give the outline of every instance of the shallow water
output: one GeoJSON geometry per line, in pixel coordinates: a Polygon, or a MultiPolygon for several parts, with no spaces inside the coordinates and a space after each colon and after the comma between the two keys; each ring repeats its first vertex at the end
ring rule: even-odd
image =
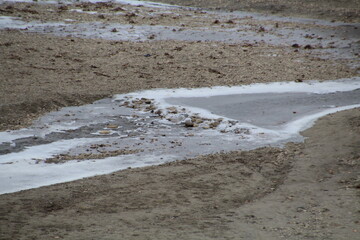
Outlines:
{"type": "Polygon", "coordinates": [[[281,129],[281,126],[285,125],[290,122],[301,118],[305,116],[317,113],[330,108],[352,105],[360,103],[360,89],[347,92],[339,92],[324,94],[294,92],[296,93],[270,93],[248,94],[239,94],[204,97],[174,98],[167,98],[166,101],[171,104],[205,109],[214,114],[252,124],[260,127],[272,129],[281,129]]]}
{"type": "MultiPolygon", "coordinates": [[[[12,192],[111,172],[132,167],[140,167],[193,157],[200,155],[241,149],[246,150],[266,146],[279,146],[290,141],[302,141],[300,131],[309,127],[316,119],[327,114],[360,106],[360,77],[329,82],[279,83],[232,87],[218,87],[198,89],[160,89],[119,95],[79,107],[69,107],[50,113],[35,121],[31,127],[14,131],[0,132],[0,193],[12,192]],[[46,161],[58,156],[66,156],[70,159],[53,165],[46,161]],[[110,153],[119,149],[129,151],[129,154],[107,157],[106,153],[110,153]],[[92,154],[95,158],[77,159],[82,154],[92,154]],[[101,159],[95,157],[105,153],[105,158],[101,159]]],[[[324,21],[274,17],[257,14],[236,12],[232,13],[211,12],[212,16],[229,19],[250,17],[262,20],[292,22],[311,25],[308,29],[293,29],[277,28],[272,25],[248,25],[241,22],[225,28],[220,25],[210,25],[206,27],[199,27],[132,25],[98,22],[88,22],[76,23],[69,19],[65,22],[26,22],[19,18],[0,16],[0,29],[12,28],[27,32],[96,39],[100,38],[119,41],[154,41],[165,40],[221,42],[241,44],[262,42],[277,46],[288,46],[293,44],[317,46],[312,52],[326,53],[328,57],[347,58],[354,59],[352,67],[356,67],[359,62],[355,55],[360,48],[359,33],[353,30],[360,24],[343,25],[324,21]],[[322,28],[315,24],[324,25],[337,28],[322,28]],[[259,32],[259,27],[264,27],[263,31],[259,32]]],[[[133,1],[124,1],[133,4],[140,4],[154,7],[153,3],[133,1]]],[[[171,6],[155,4],[171,12],[171,6]]]]}
{"type": "Polygon", "coordinates": [[[0,193],[12,192],[111,172],[132,167],[146,166],[224,151],[253,149],[264,146],[279,146],[290,141],[302,141],[300,131],[310,126],[318,118],[330,113],[360,106],[360,78],[353,78],[339,81],[325,82],[255,84],[250,86],[205,88],[199,89],[169,89],[151,90],[114,96],[112,99],[104,99],[84,106],[63,108],[59,111],[50,113],[37,120],[31,127],[14,131],[0,132],[0,193]],[[125,155],[108,156],[107,154],[117,150],[128,151],[125,155]],[[186,123],[190,118],[199,122],[198,126],[186,127],[186,123]],[[68,160],[56,163],[46,163],[55,161],[66,155],[68,160]],[[105,159],[98,159],[101,154],[105,154],[105,159]],[[87,154],[85,158],[77,158],[83,154],[87,154]],[[146,110],[150,105],[154,111],[146,110]],[[159,109],[163,114],[155,114],[159,109]]]}
{"type": "MultiPolygon", "coordinates": [[[[224,28],[217,25],[205,27],[194,27],[190,28],[174,26],[150,25],[137,25],[96,22],[75,23],[67,22],[50,22],[46,23],[40,22],[27,22],[23,21],[19,18],[0,16],[0,29],[8,28],[19,29],[29,32],[52,34],[59,36],[67,36],[89,38],[100,38],[109,40],[128,41],[142,41],[149,40],[149,35],[156,35],[153,41],[162,40],[199,41],[215,41],[230,43],[250,43],[263,42],[275,45],[291,45],[295,43],[302,45],[308,44],[316,46],[319,45],[326,46],[331,43],[333,46],[341,48],[351,47],[352,38],[360,38],[360,33],[354,30],[354,26],[343,26],[336,30],[322,29],[315,26],[310,29],[278,29],[271,25],[268,26],[264,25],[265,31],[260,33],[257,28],[245,24],[240,24],[230,28],[224,28]],[[305,37],[312,35],[316,37],[305,37]],[[111,31],[115,28],[116,32],[111,31]]],[[[97,12],[91,12],[92,15],[97,12]]]]}

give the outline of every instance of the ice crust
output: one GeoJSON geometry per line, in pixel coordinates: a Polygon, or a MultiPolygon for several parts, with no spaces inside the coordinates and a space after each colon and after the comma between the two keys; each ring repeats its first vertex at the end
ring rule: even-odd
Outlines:
{"type": "MultiPolygon", "coordinates": [[[[167,102],[169,98],[180,97],[185,98],[219,96],[236,94],[283,93],[299,92],[319,94],[352,91],[360,88],[360,77],[323,82],[313,81],[300,83],[290,82],[283,82],[264,84],[255,84],[244,86],[203,88],[195,89],[158,89],[118,95],[109,100],[83,106],[79,118],[79,122],[68,120],[58,124],[57,120],[66,113],[75,113],[79,107],[64,108],[58,112],[51,113],[36,121],[34,127],[14,131],[0,132],[0,144],[5,142],[15,145],[15,140],[32,136],[44,137],[53,132],[60,132],[71,129],[77,129],[84,125],[104,123],[118,114],[120,110],[129,121],[138,121],[139,128],[135,132],[142,134],[142,138],[151,139],[156,136],[160,136],[158,145],[151,143],[144,144],[145,151],[139,153],[93,160],[79,161],[75,160],[57,164],[44,163],[44,159],[67,152],[76,152],[92,144],[112,143],[123,144],[124,142],[137,144],[141,137],[123,135],[107,138],[97,135],[91,138],[77,138],[66,140],[62,139],[50,143],[27,147],[21,151],[0,155],[0,194],[6,193],[58,183],[111,172],[132,167],[138,167],[157,164],[202,154],[240,149],[249,149],[269,145],[302,140],[298,132],[311,126],[315,120],[327,114],[348,109],[360,107],[360,103],[347,106],[336,107],[334,106],[285,124],[278,130],[268,129],[245,123],[238,123],[235,127],[249,129],[249,133],[245,135],[229,133],[222,133],[218,131],[227,127],[227,121],[231,121],[232,119],[214,114],[205,109],[194,108],[186,106],[186,113],[206,118],[224,118],[223,122],[217,129],[203,130],[196,130],[181,128],[172,130],[178,124],[172,124],[163,119],[158,121],[160,128],[149,128],[141,119],[151,119],[151,114],[137,110],[127,110],[123,107],[114,108],[120,102],[131,99],[151,99],[158,109],[166,109],[174,106],[167,102]],[[165,144],[169,142],[181,141],[183,145],[173,149],[170,145],[165,144]],[[192,138],[184,137],[189,133],[193,134],[192,138]],[[132,113],[143,117],[133,118],[132,113]],[[91,116],[89,122],[85,121],[91,116]],[[209,146],[204,148],[204,144],[209,146]]],[[[180,109],[185,106],[175,106],[180,109]]]]}
{"type": "MultiPolygon", "coordinates": [[[[174,7],[178,7],[178,6],[161,3],[148,1],[127,0],[113,0],[113,2],[114,2],[122,4],[127,4],[136,6],[143,5],[141,6],[152,7],[165,8],[174,7]]],[[[74,0],[39,0],[35,3],[50,4],[60,4],[58,3],[66,4],[84,2],[96,3],[97,2],[109,2],[109,0],[78,0],[80,1],[74,0]]],[[[9,2],[29,2],[34,3],[34,0],[0,0],[0,3],[9,2]]]]}
{"type": "MultiPolygon", "coordinates": [[[[206,97],[241,94],[282,93],[315,93],[320,94],[351,91],[360,88],[360,77],[354,78],[323,82],[313,81],[299,83],[287,82],[228,87],[219,86],[210,88],[190,89],[156,89],[114,96],[111,102],[97,103],[93,105],[81,106],[86,115],[77,114],[77,121],[61,118],[64,113],[77,111],[77,107],[65,108],[57,112],[51,113],[36,121],[32,127],[13,131],[0,132],[0,145],[16,146],[16,141],[32,137],[43,138],[53,133],[65,133],[69,130],[77,130],[82,127],[110,122],[120,113],[130,121],[138,121],[139,126],[136,130],[125,132],[139,134],[132,137],[123,133],[118,136],[104,138],[97,129],[90,137],[81,137],[66,140],[62,139],[49,143],[26,147],[22,150],[0,155],[0,194],[9,193],[78,179],[112,172],[132,167],[154,165],[204,154],[242,149],[249,149],[263,146],[283,144],[289,141],[301,141],[300,131],[312,126],[316,119],[328,114],[348,109],[360,107],[360,103],[341,107],[333,106],[284,124],[278,129],[270,129],[242,122],[229,126],[229,122],[235,120],[225,116],[217,115],[206,109],[187,106],[175,106],[179,109],[185,108],[187,115],[195,114],[204,118],[225,119],[216,129],[196,130],[180,128],[177,123],[172,123],[165,119],[155,121],[159,129],[150,129],[152,114],[118,107],[118,102],[124,101],[125,97],[133,99],[147,98],[152,100],[158,109],[165,110],[174,105],[169,103],[170,98],[206,97]],[[107,158],[82,161],[74,160],[59,164],[44,164],[44,159],[68,152],[75,153],[83,151],[91,144],[115,143],[122,146],[135,145],[142,141],[156,138],[160,139],[158,143],[144,143],[144,152],[107,158]],[[248,134],[221,133],[221,130],[232,129],[249,129],[248,134]],[[183,141],[183,145],[174,148],[169,142],[183,141]],[[141,123],[140,119],[147,119],[148,123],[141,123]],[[141,117],[133,118],[133,113],[141,117]],[[185,137],[192,134],[191,138],[185,137]]],[[[290,33],[283,29],[277,31],[285,37],[270,34],[259,37],[257,32],[231,30],[221,30],[214,28],[196,28],[173,32],[178,27],[152,26],[137,26],[114,24],[105,25],[99,22],[71,24],[71,19],[61,22],[25,22],[20,18],[0,16],[0,29],[9,28],[33,32],[79,37],[137,41],[138,40],[148,40],[149,34],[156,34],[156,40],[164,40],[168,39],[197,41],[201,40],[222,41],[258,41],[265,40],[273,44],[278,43],[291,44],[295,41],[301,45],[299,35],[307,33],[302,30],[296,30],[290,33]],[[112,27],[119,29],[116,34],[111,32],[112,27]]],[[[218,12],[219,16],[223,14],[227,16],[253,16],[261,20],[276,20],[335,26],[339,26],[344,23],[332,23],[327,21],[276,17],[242,12],[224,13],[218,12]]],[[[171,9],[178,6],[143,1],[115,0],[119,3],[171,9]]],[[[66,4],[79,1],[46,1],[39,0],[38,4],[66,4]]],[[[336,47],[340,47],[346,50],[351,40],[341,40],[336,43],[336,47]]],[[[33,2],[33,0],[14,0],[8,1],[0,0],[0,3],[9,2],[33,2]]],[[[317,40],[306,39],[306,44],[317,44],[317,40]]],[[[322,43],[326,44],[334,39],[327,40],[325,36],[322,43]]],[[[110,130],[110,134],[116,134],[118,130],[110,130]]],[[[100,2],[97,0],[90,0],[85,2],[100,2]]],[[[85,12],[92,15],[98,12],[85,12]]],[[[357,26],[360,24],[347,24],[357,26]]],[[[320,33],[325,35],[331,33],[320,33]]]]}
{"type": "MultiPolygon", "coordinates": [[[[113,100],[122,100],[125,96],[133,98],[147,98],[154,99],[158,103],[160,108],[164,109],[173,105],[167,102],[167,99],[172,98],[208,97],[213,96],[244,94],[275,93],[297,92],[322,94],[343,91],[351,91],[360,88],[360,77],[355,77],[350,79],[341,79],[333,81],[327,81],[323,82],[317,81],[308,81],[299,83],[293,82],[260,83],[248,85],[227,87],[223,86],[217,86],[209,88],[205,88],[189,89],[185,88],[175,89],[164,89],[148,90],[127,94],[116,95],[113,100]]],[[[187,107],[191,112],[198,113],[204,117],[217,118],[225,116],[217,116],[206,110],[197,108],[187,107]]]]}

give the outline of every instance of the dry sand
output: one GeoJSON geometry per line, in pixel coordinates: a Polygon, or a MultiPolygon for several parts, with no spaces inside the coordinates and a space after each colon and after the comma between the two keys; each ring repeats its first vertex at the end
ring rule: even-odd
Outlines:
{"type": "MultiPolygon", "coordinates": [[[[304,144],[288,144],[284,149],[266,148],[240,152],[223,153],[151,167],[121,171],[111,174],[9,194],[0,195],[0,239],[358,239],[360,228],[359,174],[360,170],[360,109],[331,114],[319,120],[315,126],[302,134],[307,138],[304,144]]],[[[25,33],[15,30],[1,30],[0,35],[0,130],[27,126],[40,115],[64,106],[84,104],[113,94],[151,88],[178,87],[194,87],[248,84],[257,82],[298,81],[312,79],[328,80],[354,76],[358,76],[356,69],[350,68],[347,60],[323,60],[306,50],[295,51],[292,47],[278,47],[262,44],[252,46],[216,43],[167,41],[161,42],[121,42],[72,38],[25,33]]],[[[28,4],[18,4],[12,7],[0,5],[1,12],[7,11],[7,16],[21,16],[28,19],[60,20],[71,17],[81,21],[94,20],[95,16],[79,15],[72,13],[46,14],[43,6],[28,4]]],[[[196,20],[191,16],[181,20],[190,25],[212,24],[213,20],[196,20]]],[[[172,25],[178,23],[170,15],[157,19],[162,24],[171,20],[172,25]]],[[[151,22],[155,19],[139,19],[137,24],[151,22]]],[[[332,10],[330,6],[321,8],[326,13],[332,10]]],[[[110,21],[130,21],[119,17],[110,21]]],[[[225,7],[214,1],[208,1],[215,6],[225,7]]],[[[348,12],[358,11],[356,7],[348,12]]]]}

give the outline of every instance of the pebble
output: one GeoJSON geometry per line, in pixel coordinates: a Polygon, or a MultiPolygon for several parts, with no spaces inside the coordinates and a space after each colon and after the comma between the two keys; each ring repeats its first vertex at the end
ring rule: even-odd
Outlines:
{"type": "Polygon", "coordinates": [[[107,130],[106,130],[99,131],[99,134],[102,134],[107,135],[111,133],[111,132],[107,130]]]}
{"type": "Polygon", "coordinates": [[[184,121],[186,127],[194,127],[194,125],[193,121],[189,118],[185,119],[185,123],[184,121]]]}
{"type": "Polygon", "coordinates": [[[178,109],[177,111],[176,107],[168,107],[167,109],[169,113],[176,114],[178,113],[178,109]]]}

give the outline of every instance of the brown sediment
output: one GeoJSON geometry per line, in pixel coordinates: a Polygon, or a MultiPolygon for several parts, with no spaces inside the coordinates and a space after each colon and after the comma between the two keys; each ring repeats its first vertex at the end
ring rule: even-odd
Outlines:
{"type": "MultiPolygon", "coordinates": [[[[0,239],[210,239],[357,239],[360,230],[359,226],[360,118],[359,108],[326,116],[317,121],[316,125],[302,134],[307,138],[303,144],[289,144],[282,149],[270,148],[214,154],[152,167],[125,170],[105,175],[8,194],[0,195],[0,239]]],[[[277,47],[265,44],[249,45],[218,43],[165,41],[161,42],[122,42],[73,38],[25,33],[15,30],[1,30],[0,35],[0,130],[12,129],[30,125],[32,120],[43,114],[61,107],[85,104],[115,94],[153,88],[204,87],[219,85],[236,85],[263,82],[317,80],[331,80],[348,77],[358,76],[357,70],[349,67],[349,60],[323,60],[312,54],[312,49],[307,50],[290,46],[277,47]]],[[[56,14],[45,12],[55,6],[21,3],[0,5],[0,13],[12,16],[21,16],[29,20],[59,21],[68,18],[74,18],[78,22],[106,18],[65,11],[73,6],[59,7],[56,14]]],[[[108,21],[163,24],[169,20],[172,25],[180,21],[167,14],[152,19],[126,14],[108,21]]],[[[123,11],[119,6],[87,4],[75,6],[84,10],[123,11]]],[[[337,18],[329,13],[333,11],[332,4],[319,10],[312,7],[307,15],[318,16],[316,12],[324,13],[325,18],[337,18]]],[[[190,25],[213,24],[216,19],[200,20],[184,16],[181,20],[190,25]]],[[[287,1],[284,6],[292,4],[290,10],[283,10],[283,14],[292,14],[301,7],[299,2],[287,1]]],[[[209,7],[220,7],[231,10],[232,1],[228,1],[229,6],[219,5],[219,1],[206,1],[209,7]]],[[[261,1],[246,1],[238,4],[249,4],[255,8],[261,1]]],[[[130,13],[140,7],[122,6],[130,13]]],[[[271,1],[275,9],[282,8],[279,1],[271,1]]],[[[352,13],[358,11],[356,7],[349,12],[350,20],[354,20],[352,13]]],[[[203,1],[182,1],[192,5],[203,1]]],[[[205,15],[199,11],[191,14],[205,15]]],[[[263,8],[270,8],[267,2],[263,8]]]]}
{"type": "Polygon", "coordinates": [[[81,160],[98,159],[102,159],[115,156],[125,155],[134,154],[140,152],[140,150],[134,150],[120,149],[122,150],[106,151],[102,151],[99,153],[84,153],[76,155],[64,154],[57,155],[51,158],[47,158],[44,163],[63,163],[67,161],[74,160],[81,160]]]}
{"type": "Polygon", "coordinates": [[[311,80],[331,80],[355,76],[357,75],[356,69],[350,68],[347,60],[325,60],[313,56],[306,51],[296,51],[291,47],[277,47],[264,44],[254,45],[229,44],[221,43],[164,41],[156,42],[122,42],[73,38],[64,38],[45,35],[23,33],[16,30],[2,30],[0,34],[0,47],[2,54],[0,61],[1,66],[0,73],[1,77],[0,88],[0,130],[11,129],[29,125],[32,120],[45,113],[62,107],[85,104],[115,94],[155,88],[204,87],[220,85],[237,85],[264,82],[311,80]],[[220,74],[208,69],[216,69],[220,74]]]}

